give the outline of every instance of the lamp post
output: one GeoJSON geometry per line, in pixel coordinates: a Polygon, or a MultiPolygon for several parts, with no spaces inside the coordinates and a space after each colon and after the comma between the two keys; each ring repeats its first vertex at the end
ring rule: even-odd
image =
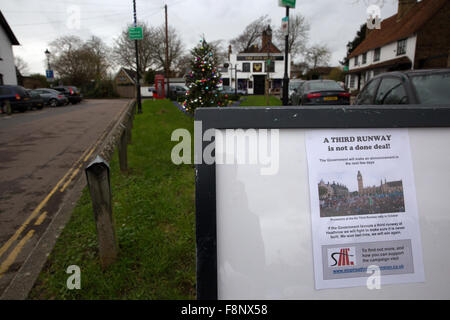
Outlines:
{"type": "Polygon", "coordinates": [[[45,54],[47,58],[47,64],[48,62],[47,67],[49,71],[50,69],[50,56],[51,54],[48,49],[46,49],[45,54]]]}
{"type": "Polygon", "coordinates": [[[272,31],[270,27],[270,25],[266,31],[265,30],[267,37],[267,45],[266,43],[267,49],[267,55],[268,57],[266,63],[266,77],[265,88],[266,104],[270,106],[270,69],[271,65],[270,52],[271,43],[272,31]]]}
{"type": "MultiPolygon", "coordinates": [[[[283,105],[286,106],[288,105],[288,88],[289,84],[288,67],[288,56],[289,36],[289,23],[288,25],[288,31],[285,37],[285,69],[283,81],[283,105]]],[[[289,21],[289,6],[286,6],[286,16],[289,21]]]]}
{"type": "MultiPolygon", "coordinates": [[[[142,109],[141,94],[140,76],[139,69],[140,68],[139,64],[138,47],[138,41],[136,38],[135,43],[135,49],[136,69],[136,85],[137,105],[137,111],[138,115],[143,113],[142,109]]],[[[134,25],[135,29],[137,27],[136,6],[136,0],[133,0],[133,9],[134,25]]]]}

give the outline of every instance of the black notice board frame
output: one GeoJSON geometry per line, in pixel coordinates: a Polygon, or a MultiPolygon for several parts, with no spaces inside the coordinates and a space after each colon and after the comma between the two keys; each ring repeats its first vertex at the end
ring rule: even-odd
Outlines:
{"type": "MultiPolygon", "coordinates": [[[[248,107],[200,108],[196,110],[195,121],[202,121],[202,137],[207,129],[311,129],[315,128],[328,129],[361,128],[419,128],[450,127],[450,104],[445,105],[427,105],[357,106],[271,107],[248,107]]],[[[217,262],[216,189],[216,173],[215,164],[196,164],[196,213],[197,277],[197,300],[218,300],[217,262]]],[[[202,140],[202,146],[198,151],[203,153],[204,148],[212,142],[202,140]]],[[[198,159],[202,159],[201,155],[197,155],[198,159]]]]}

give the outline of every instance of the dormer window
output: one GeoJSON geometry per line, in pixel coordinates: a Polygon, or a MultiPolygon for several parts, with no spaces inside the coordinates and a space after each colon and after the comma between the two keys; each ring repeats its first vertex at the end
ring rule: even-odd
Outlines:
{"type": "Polygon", "coordinates": [[[404,54],[406,53],[406,49],[407,39],[402,39],[397,42],[397,56],[400,55],[404,54]]]}

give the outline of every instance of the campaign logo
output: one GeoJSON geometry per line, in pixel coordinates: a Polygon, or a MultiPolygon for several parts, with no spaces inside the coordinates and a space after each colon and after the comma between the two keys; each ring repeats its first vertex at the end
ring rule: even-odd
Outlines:
{"type": "Polygon", "coordinates": [[[341,248],[336,248],[328,249],[328,267],[332,267],[353,266],[356,265],[355,251],[355,247],[343,247],[341,248]]]}

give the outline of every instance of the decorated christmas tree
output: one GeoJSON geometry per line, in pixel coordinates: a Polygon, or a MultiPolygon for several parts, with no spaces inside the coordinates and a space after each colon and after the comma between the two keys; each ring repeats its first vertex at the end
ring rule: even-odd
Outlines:
{"type": "Polygon", "coordinates": [[[187,111],[193,114],[196,108],[203,107],[221,107],[225,104],[223,96],[218,91],[218,85],[222,82],[220,73],[216,66],[216,59],[214,55],[213,47],[206,42],[206,40],[202,39],[199,45],[192,50],[191,53],[194,58],[191,64],[191,71],[186,76],[186,82],[188,89],[184,106],[187,111]]]}

